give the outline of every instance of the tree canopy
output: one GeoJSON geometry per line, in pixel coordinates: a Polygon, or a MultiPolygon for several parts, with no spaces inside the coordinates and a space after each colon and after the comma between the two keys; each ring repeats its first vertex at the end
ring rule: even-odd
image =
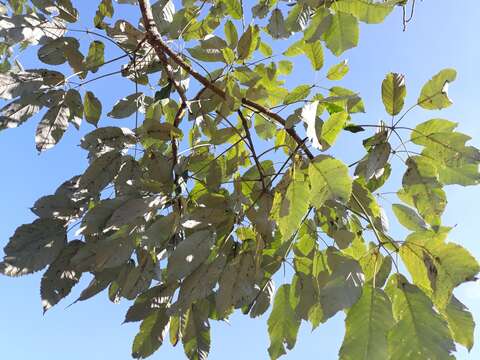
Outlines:
{"type": "Polygon", "coordinates": [[[316,328],[339,312],[346,311],[344,340],[339,352],[339,359],[452,359],[457,344],[472,349],[474,324],[471,312],[452,293],[459,284],[476,280],[480,265],[466,249],[448,239],[451,228],[441,222],[447,204],[446,185],[470,186],[479,184],[480,150],[468,144],[470,137],[456,130],[458,123],[436,117],[407,128],[402,122],[413,109],[439,110],[452,106],[447,87],[457,78],[455,69],[436,71],[421,89],[407,89],[419,93],[415,104],[405,104],[407,88],[404,74],[388,73],[379,87],[388,122],[357,124],[355,114],[366,111],[359,93],[334,84],[349,73],[349,65],[340,55],[359,44],[359,23],[379,24],[393,11],[403,12],[403,27],[412,19],[415,0],[303,0],[284,2],[269,0],[248,3],[241,0],[156,0],[96,0],[96,14],[88,30],[76,27],[80,14],[71,0],[10,0],[0,3],[0,98],[6,101],[0,111],[0,130],[15,128],[30,120],[39,119],[35,134],[36,150],[41,153],[56,146],[70,126],[94,128],[79,141],[90,162],[84,172],[66,180],[56,191],[37,200],[31,209],[38,219],[18,227],[5,247],[0,272],[13,278],[46,269],[39,285],[44,312],[66,298],[83,275],[92,279],[76,301],[85,301],[107,289],[110,301],[132,300],[124,322],[140,322],[139,332],[133,340],[132,357],[147,358],[165,342],[182,343],[187,359],[206,360],[211,347],[210,322],[226,320],[235,310],[253,318],[268,313],[269,357],[275,360],[294,348],[302,321],[316,328]],[[396,220],[409,234],[402,240],[389,231],[389,220],[377,197],[385,183],[395,187],[394,174],[401,179],[392,210],[396,220]],[[124,78],[126,94],[110,109],[103,107],[96,81],[113,76],[124,78]],[[349,165],[336,156],[335,142],[342,132],[362,143],[365,152],[349,165]],[[300,56],[308,61],[312,72],[322,72],[323,80],[289,87],[300,56]],[[16,59],[16,54],[33,49],[42,67],[27,69],[16,59]],[[135,120],[133,127],[103,126],[106,118],[135,120]],[[326,50],[339,57],[337,65],[323,69],[326,50]],[[276,281],[281,269],[288,268],[288,280],[276,281]]]}

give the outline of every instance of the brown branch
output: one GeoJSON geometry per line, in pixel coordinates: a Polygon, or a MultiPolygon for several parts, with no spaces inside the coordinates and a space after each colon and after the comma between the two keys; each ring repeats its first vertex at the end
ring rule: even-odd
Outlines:
{"type": "MultiPolygon", "coordinates": [[[[166,43],[163,40],[155,24],[149,0],[138,0],[146,32],[147,39],[149,43],[155,50],[159,57],[167,56],[170,58],[177,64],[205,87],[208,88],[217,95],[223,99],[226,99],[226,92],[220,88],[196,71],[179,55],[170,49],[166,43]]],[[[273,112],[267,108],[255,102],[242,97],[241,101],[243,105],[251,108],[273,119],[283,126],[287,132],[302,148],[310,159],[314,159],[314,157],[302,140],[298,135],[293,128],[287,128],[285,120],[279,115],[273,112]]]]}

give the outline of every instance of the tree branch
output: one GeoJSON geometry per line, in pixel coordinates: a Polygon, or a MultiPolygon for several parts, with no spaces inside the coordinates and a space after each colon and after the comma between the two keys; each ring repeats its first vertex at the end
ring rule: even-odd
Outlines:
{"type": "MultiPolygon", "coordinates": [[[[196,71],[179,55],[169,48],[167,44],[163,40],[155,24],[149,0],[139,0],[138,2],[142,14],[143,22],[145,27],[147,40],[152,47],[153,47],[160,58],[167,56],[173,60],[177,64],[205,87],[208,88],[217,95],[223,99],[226,99],[226,92],[220,88],[196,71]]],[[[242,104],[255,110],[273,119],[283,126],[287,132],[302,148],[310,159],[315,158],[308,148],[293,128],[286,128],[286,121],[279,115],[273,112],[267,108],[255,102],[245,98],[241,99],[242,104]]]]}

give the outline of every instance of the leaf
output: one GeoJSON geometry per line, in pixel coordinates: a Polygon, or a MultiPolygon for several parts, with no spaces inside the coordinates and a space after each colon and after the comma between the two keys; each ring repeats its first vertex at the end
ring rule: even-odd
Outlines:
{"type": "Polygon", "coordinates": [[[398,115],[401,111],[404,105],[406,94],[405,78],[404,75],[396,73],[389,73],[383,81],[382,84],[382,100],[386,109],[387,113],[393,116],[398,115]]]}
{"type": "Polygon", "coordinates": [[[464,305],[453,295],[450,302],[442,313],[445,317],[452,332],[454,341],[466,347],[469,351],[472,349],[474,342],[474,333],[475,323],[472,315],[464,305]]]}
{"type": "Polygon", "coordinates": [[[319,291],[320,295],[319,301],[321,306],[323,322],[335,315],[338,311],[352,307],[357,302],[361,295],[363,282],[363,274],[359,263],[354,259],[342,253],[334,248],[330,247],[326,250],[328,266],[331,272],[328,278],[321,286],[319,291]]]}
{"type": "Polygon", "coordinates": [[[132,94],[120,100],[115,104],[113,108],[107,115],[112,118],[119,119],[126,118],[130,116],[136,112],[140,107],[141,98],[143,97],[143,93],[137,92],[139,93],[132,94]]]}
{"type": "Polygon", "coordinates": [[[388,358],[387,349],[387,333],[394,324],[392,312],[392,306],[390,300],[382,289],[376,288],[367,283],[363,288],[362,295],[359,300],[348,312],[345,321],[346,327],[346,331],[343,343],[340,350],[339,357],[342,360],[383,360],[388,358]]]}
{"type": "Polygon", "coordinates": [[[87,151],[94,153],[102,153],[113,150],[122,150],[136,143],[136,138],[133,132],[128,128],[124,128],[109,126],[98,128],[84,136],[81,140],[80,146],[87,151]]]}
{"type": "Polygon", "coordinates": [[[272,11],[267,28],[268,33],[272,36],[273,39],[284,39],[289,38],[290,34],[287,30],[284,18],[281,10],[277,8],[272,11]]]}
{"type": "Polygon", "coordinates": [[[307,26],[310,19],[310,10],[309,6],[301,4],[295,4],[290,11],[285,21],[285,25],[289,32],[299,32],[304,30],[307,26]]]}
{"type": "Polygon", "coordinates": [[[283,236],[283,240],[286,241],[296,232],[308,210],[309,205],[310,191],[309,184],[303,173],[299,169],[297,172],[294,168],[290,177],[292,177],[287,189],[286,192],[282,191],[276,192],[275,195],[272,207],[271,218],[276,221],[283,236]]]}
{"type": "Polygon", "coordinates": [[[327,157],[317,157],[309,166],[309,176],[311,187],[311,204],[319,210],[327,200],[336,200],[342,202],[348,202],[352,191],[352,181],[348,173],[348,168],[339,160],[327,157]]]}
{"type": "Polygon", "coordinates": [[[343,111],[341,112],[337,112],[333,114],[327,119],[323,125],[321,135],[321,139],[322,149],[325,150],[332,146],[335,143],[336,139],[344,127],[344,126],[348,119],[349,115],[347,112],[343,111]]]}
{"type": "Polygon", "coordinates": [[[297,102],[306,98],[307,98],[310,93],[311,87],[312,86],[306,85],[300,85],[296,87],[291,91],[289,93],[284,99],[283,103],[285,104],[289,104],[297,102]]]}
{"type": "Polygon", "coordinates": [[[427,226],[423,219],[412,209],[404,205],[400,204],[393,204],[392,207],[394,213],[401,225],[412,231],[419,231],[426,230],[427,226]]]}
{"type": "Polygon", "coordinates": [[[433,308],[433,305],[426,295],[417,287],[411,284],[401,275],[396,274],[391,277],[387,286],[386,291],[392,300],[394,317],[397,322],[390,331],[388,337],[388,349],[391,360],[404,360],[425,358],[446,359],[452,359],[450,352],[455,351],[455,346],[451,338],[447,324],[433,308]]]}
{"type": "Polygon", "coordinates": [[[414,156],[409,158],[406,162],[408,168],[404,175],[402,182],[404,190],[412,199],[415,206],[420,214],[429,224],[436,225],[440,225],[440,217],[444,211],[446,206],[446,195],[436,177],[436,171],[432,164],[421,157],[414,156]]]}
{"type": "Polygon", "coordinates": [[[304,40],[300,40],[290,46],[283,54],[290,57],[298,56],[304,53],[310,61],[313,69],[317,71],[323,67],[324,62],[324,58],[323,49],[320,41],[318,40],[314,42],[308,43],[304,40]]]}
{"type": "Polygon", "coordinates": [[[448,96],[448,84],[456,79],[456,71],[453,69],[444,69],[431,78],[423,87],[417,102],[418,105],[425,109],[432,110],[442,109],[450,106],[452,103],[448,96]]]}
{"type": "Polygon", "coordinates": [[[340,80],[348,73],[349,69],[349,68],[347,60],[345,60],[331,67],[330,68],[327,73],[327,78],[330,80],[340,80]]]}
{"type": "Polygon", "coordinates": [[[152,8],[153,17],[158,29],[161,34],[167,34],[170,28],[170,27],[174,20],[175,8],[173,1],[167,0],[159,0],[154,3],[151,8],[152,8]]]}
{"type": "Polygon", "coordinates": [[[275,360],[284,354],[286,354],[285,347],[290,351],[295,346],[297,335],[301,320],[297,316],[290,303],[290,285],[286,284],[278,288],[274,301],[273,308],[268,320],[268,329],[270,340],[270,346],[268,349],[271,359],[275,360]]]}
{"type": "Polygon", "coordinates": [[[397,4],[401,2],[401,0],[390,0],[382,2],[375,2],[368,0],[337,0],[333,6],[335,10],[337,10],[352,14],[359,19],[359,20],[369,24],[377,24],[383,22],[385,18],[389,15],[397,4]]]}
{"type": "Polygon", "coordinates": [[[94,73],[98,71],[99,67],[103,65],[105,61],[104,56],[105,45],[100,41],[94,40],[90,45],[88,54],[85,60],[86,64],[85,65],[87,69],[94,73]]]}
{"type": "Polygon", "coordinates": [[[93,161],[82,176],[81,176],[79,184],[81,188],[88,190],[92,194],[97,194],[107,186],[117,175],[121,165],[122,155],[116,151],[109,151],[93,161]]]}
{"type": "Polygon", "coordinates": [[[0,98],[9,100],[18,97],[22,97],[33,93],[41,89],[44,82],[44,79],[41,72],[43,70],[35,70],[31,71],[24,71],[16,73],[0,73],[0,98]]]}
{"type": "Polygon", "coordinates": [[[178,245],[168,258],[167,274],[167,278],[169,282],[182,279],[192,273],[199,267],[201,263],[207,259],[209,255],[214,242],[214,234],[206,230],[202,230],[194,233],[178,244],[178,245]]]}
{"type": "Polygon", "coordinates": [[[64,103],[56,105],[48,110],[38,125],[36,132],[35,141],[37,150],[41,152],[49,149],[56,145],[60,140],[68,127],[68,121],[71,113],[69,107],[64,103]]]}
{"type": "Polygon", "coordinates": [[[208,319],[208,303],[202,301],[192,306],[188,313],[188,317],[186,321],[185,327],[182,339],[184,347],[185,353],[190,360],[207,360],[210,349],[210,325],[208,319]]]}
{"type": "Polygon", "coordinates": [[[225,267],[227,259],[225,254],[221,254],[210,263],[204,263],[198,268],[182,282],[177,302],[172,305],[172,312],[185,311],[194,303],[198,300],[205,299],[211,294],[225,267]]]}
{"type": "Polygon", "coordinates": [[[360,175],[363,173],[364,178],[369,182],[372,178],[375,180],[379,178],[383,175],[388,164],[391,152],[391,145],[387,142],[383,142],[374,145],[369,151],[366,159],[361,161],[358,165],[355,171],[355,175],[360,175]]]}
{"type": "Polygon", "coordinates": [[[170,318],[167,316],[165,308],[161,308],[156,310],[145,319],[141,324],[139,333],[135,337],[132,349],[132,358],[143,359],[151,355],[162,345],[167,326],[170,318]]]}
{"type": "Polygon", "coordinates": [[[303,49],[304,53],[307,57],[309,60],[311,64],[313,69],[316,71],[320,70],[323,66],[324,62],[324,57],[323,48],[320,41],[316,41],[311,43],[306,43],[303,45],[303,49]]]}
{"type": "Polygon", "coordinates": [[[275,291],[275,286],[273,280],[269,280],[266,285],[264,290],[260,294],[256,300],[250,312],[250,317],[255,318],[262,315],[267,311],[270,306],[272,302],[275,291]]]}
{"type": "Polygon", "coordinates": [[[263,118],[263,117],[257,114],[255,114],[254,121],[254,127],[257,134],[259,138],[263,140],[267,140],[272,138],[275,136],[277,128],[276,125],[272,122],[263,118]]]}
{"type": "Polygon", "coordinates": [[[449,302],[454,288],[467,281],[473,281],[479,272],[480,267],[475,258],[465,249],[461,246],[453,243],[444,243],[440,241],[429,242],[427,247],[430,253],[430,257],[433,255],[436,259],[431,259],[437,270],[438,274],[430,280],[435,280],[432,284],[434,292],[433,300],[437,307],[441,309],[445,308],[449,302]]]}
{"type": "Polygon", "coordinates": [[[226,9],[228,13],[232,18],[237,20],[241,20],[243,16],[243,11],[242,4],[240,0],[225,0],[224,2],[226,6],[226,9]]]}
{"type": "Polygon", "coordinates": [[[336,11],[332,16],[331,24],[324,36],[327,48],[331,50],[334,55],[339,56],[345,51],[358,45],[359,29],[357,20],[353,15],[340,11],[336,11]]]}
{"type": "Polygon", "coordinates": [[[235,26],[231,20],[227,20],[224,26],[225,37],[229,47],[234,48],[236,47],[238,40],[238,35],[237,30],[235,26]]]}
{"type": "Polygon", "coordinates": [[[61,219],[67,221],[71,219],[76,217],[80,209],[80,205],[77,205],[74,200],[62,194],[56,194],[54,195],[44,196],[36,201],[34,205],[31,209],[34,214],[41,218],[54,218],[61,219]]]}
{"type": "Polygon", "coordinates": [[[0,263],[0,272],[8,276],[20,276],[32,273],[40,270],[54,261],[57,256],[66,244],[66,230],[63,221],[55,219],[37,219],[33,223],[19,226],[4,248],[5,255],[2,263],[0,263]]]}
{"type": "Polygon", "coordinates": [[[259,40],[259,30],[258,26],[252,26],[250,25],[240,38],[238,42],[237,47],[238,60],[240,61],[249,59],[252,55],[256,48],[256,46],[259,40]]]}
{"type": "Polygon", "coordinates": [[[67,244],[67,245],[59,254],[55,260],[50,265],[42,277],[40,291],[44,313],[68,295],[73,287],[79,282],[81,275],[72,265],[70,260],[84,244],[82,241],[75,240],[67,244]]]}
{"type": "Polygon", "coordinates": [[[100,119],[102,111],[102,105],[98,98],[90,91],[86,91],[84,99],[84,113],[86,121],[92,125],[97,126],[98,122],[100,119]]]}
{"type": "Polygon", "coordinates": [[[29,98],[25,99],[23,97],[4,106],[0,111],[0,130],[8,128],[15,128],[23,124],[27,120],[40,111],[41,107],[39,104],[32,103],[29,98]]]}
{"type": "Polygon", "coordinates": [[[219,287],[216,296],[216,309],[220,318],[224,318],[232,306],[236,308],[248,305],[256,295],[254,285],[256,272],[255,261],[251,253],[243,253],[227,264],[219,282],[219,287]]]}

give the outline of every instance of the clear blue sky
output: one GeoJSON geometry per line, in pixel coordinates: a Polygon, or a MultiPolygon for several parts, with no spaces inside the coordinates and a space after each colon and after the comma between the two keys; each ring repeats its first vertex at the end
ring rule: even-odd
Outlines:
{"type": "MultiPolygon", "coordinates": [[[[409,105],[415,102],[422,84],[441,68],[455,67],[460,75],[450,89],[450,96],[454,101],[454,106],[440,113],[416,111],[409,116],[404,124],[413,124],[435,117],[447,118],[460,123],[460,130],[473,136],[473,145],[480,146],[479,105],[480,97],[479,84],[480,42],[478,41],[480,8],[476,0],[431,0],[417,3],[415,18],[406,32],[402,32],[400,11],[395,13],[382,25],[362,27],[359,47],[343,55],[341,59],[349,59],[351,73],[339,84],[359,91],[366,104],[367,114],[353,118],[359,123],[375,123],[385,115],[380,100],[380,84],[387,71],[406,73],[409,105]]],[[[91,300],[65,309],[76,297],[89,280],[85,277],[69,297],[43,316],[39,296],[40,273],[16,279],[0,277],[0,359],[25,360],[83,360],[130,359],[131,342],[138,328],[137,324],[120,325],[130,303],[123,301],[117,305],[111,304],[104,293],[91,300]]],[[[81,172],[86,164],[85,153],[76,147],[82,134],[91,129],[87,124],[79,133],[71,128],[57,147],[38,156],[34,148],[35,120],[19,128],[0,132],[0,165],[3,173],[0,179],[0,246],[4,246],[18,225],[32,221],[33,217],[29,209],[37,198],[50,193],[64,180],[81,172]]],[[[255,321],[239,315],[232,317],[230,323],[213,323],[211,360],[267,359],[268,340],[265,316],[255,321]]],[[[448,187],[449,202],[444,219],[446,225],[459,225],[453,230],[451,238],[465,246],[480,260],[480,245],[478,219],[480,188],[448,187]]],[[[302,326],[296,347],[284,359],[335,359],[344,333],[343,314],[338,315],[312,333],[307,323],[302,326]]],[[[117,99],[133,92],[133,88],[119,87],[117,82],[108,80],[96,84],[106,109],[117,99]]],[[[458,289],[455,294],[480,318],[480,284],[468,284],[458,289]]],[[[347,161],[358,158],[355,149],[344,135],[336,146],[338,155],[347,161]]],[[[173,350],[167,342],[151,359],[185,359],[181,347],[173,350]]],[[[459,347],[457,359],[480,359],[480,336],[476,336],[477,344],[470,354],[459,347]]],[[[301,71],[296,73],[299,79],[310,82],[313,74],[301,71]]],[[[395,226],[392,233],[399,239],[404,234],[395,226]]],[[[326,68],[338,60],[328,55],[326,68]]],[[[77,1],[88,12],[86,1],[77,1]]],[[[127,121],[118,120],[115,124],[130,125],[127,121]]],[[[28,64],[32,59],[21,57],[22,61],[28,64]]],[[[387,185],[384,191],[397,190],[387,185]]],[[[88,5],[96,5],[97,1],[88,1],[88,5]]]]}

